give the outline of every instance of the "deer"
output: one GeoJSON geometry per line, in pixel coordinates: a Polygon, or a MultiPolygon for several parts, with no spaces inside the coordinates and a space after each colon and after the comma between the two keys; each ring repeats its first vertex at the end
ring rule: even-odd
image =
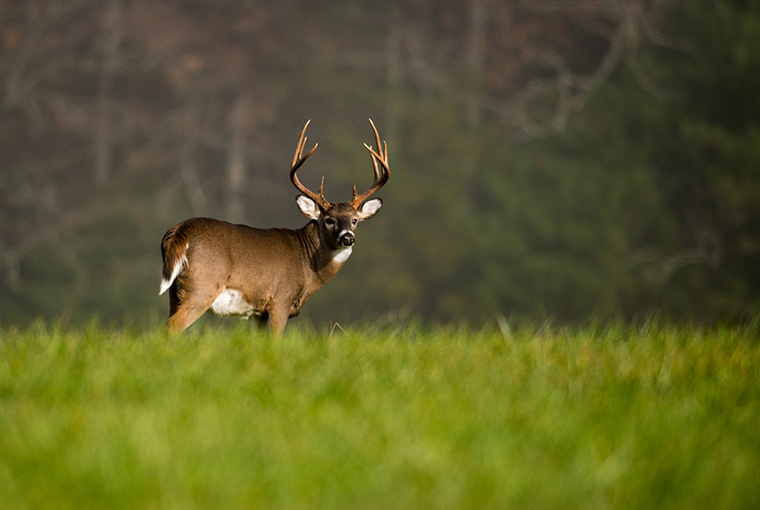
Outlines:
{"type": "Polygon", "coordinates": [[[388,182],[389,174],[387,143],[382,142],[375,126],[371,119],[377,150],[365,143],[365,147],[370,153],[374,170],[374,182],[367,191],[358,194],[354,182],[352,200],[333,204],[324,198],[324,175],[317,194],[299,182],[297,171],[317,148],[318,143],[304,156],[305,136],[310,120],[304,125],[291,164],[290,181],[301,194],[296,197],[297,207],[310,221],[301,229],[268,228],[264,229],[202,217],[188,219],[170,228],[163,237],[160,247],[163,261],[162,278],[159,295],[169,290],[170,312],[166,327],[169,332],[182,332],[205,313],[224,317],[235,316],[245,319],[256,318],[259,330],[265,330],[268,322],[272,336],[279,337],[283,335],[288,319],[298,315],[303,304],[339,272],[352,253],[358,223],[372,218],[382,206],[381,198],[369,199],[388,182]]]}

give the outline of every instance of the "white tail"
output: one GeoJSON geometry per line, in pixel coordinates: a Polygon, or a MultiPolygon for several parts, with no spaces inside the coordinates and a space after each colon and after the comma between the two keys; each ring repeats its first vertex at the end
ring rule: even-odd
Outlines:
{"type": "Polygon", "coordinates": [[[161,295],[169,289],[172,284],[179,274],[183,267],[187,265],[188,261],[187,258],[186,251],[190,244],[185,245],[185,251],[181,254],[180,258],[174,261],[173,266],[171,273],[168,277],[164,276],[162,280],[159,295],[161,295]]]}

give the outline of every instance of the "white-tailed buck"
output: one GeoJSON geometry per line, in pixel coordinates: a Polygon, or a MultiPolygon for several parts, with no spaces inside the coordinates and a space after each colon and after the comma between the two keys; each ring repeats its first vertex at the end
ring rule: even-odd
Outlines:
{"type": "Polygon", "coordinates": [[[352,201],[330,204],[323,195],[324,177],[317,193],[310,191],[298,180],[296,172],[316,149],[317,145],[304,156],[305,134],[309,122],[304,126],[291,164],[290,179],[301,194],[295,199],[300,210],[311,221],[299,230],[279,229],[260,229],[207,218],[194,218],[181,222],[167,231],[162,240],[163,276],[160,295],[169,289],[170,311],[167,328],[172,331],[182,331],[206,312],[221,316],[256,317],[261,329],[270,321],[273,335],[281,335],[289,318],[297,315],[304,302],[338,273],[348,259],[353,247],[357,223],[375,216],[383,203],[379,198],[367,200],[388,182],[389,174],[387,147],[370,119],[378,151],[365,144],[370,153],[374,169],[374,184],[359,196],[354,183],[352,201]]]}

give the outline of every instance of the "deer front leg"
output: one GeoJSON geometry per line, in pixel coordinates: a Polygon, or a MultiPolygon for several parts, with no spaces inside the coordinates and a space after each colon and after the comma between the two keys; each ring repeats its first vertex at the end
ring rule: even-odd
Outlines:
{"type": "Polygon", "coordinates": [[[272,309],[269,314],[271,332],[272,336],[279,338],[283,335],[289,315],[289,306],[277,306],[272,309]]]}

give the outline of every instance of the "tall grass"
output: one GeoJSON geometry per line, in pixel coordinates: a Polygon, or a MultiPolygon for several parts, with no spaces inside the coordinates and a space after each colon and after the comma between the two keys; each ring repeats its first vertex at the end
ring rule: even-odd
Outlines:
{"type": "Polygon", "coordinates": [[[184,508],[352,508],[558,508],[757,508],[760,501],[760,345],[757,327],[708,329],[645,325],[641,327],[595,324],[582,329],[530,328],[481,330],[406,328],[380,331],[354,330],[327,335],[290,329],[281,341],[253,334],[246,328],[228,330],[196,328],[179,337],[92,327],[75,332],[38,324],[23,331],[0,331],[0,508],[184,508]]]}

